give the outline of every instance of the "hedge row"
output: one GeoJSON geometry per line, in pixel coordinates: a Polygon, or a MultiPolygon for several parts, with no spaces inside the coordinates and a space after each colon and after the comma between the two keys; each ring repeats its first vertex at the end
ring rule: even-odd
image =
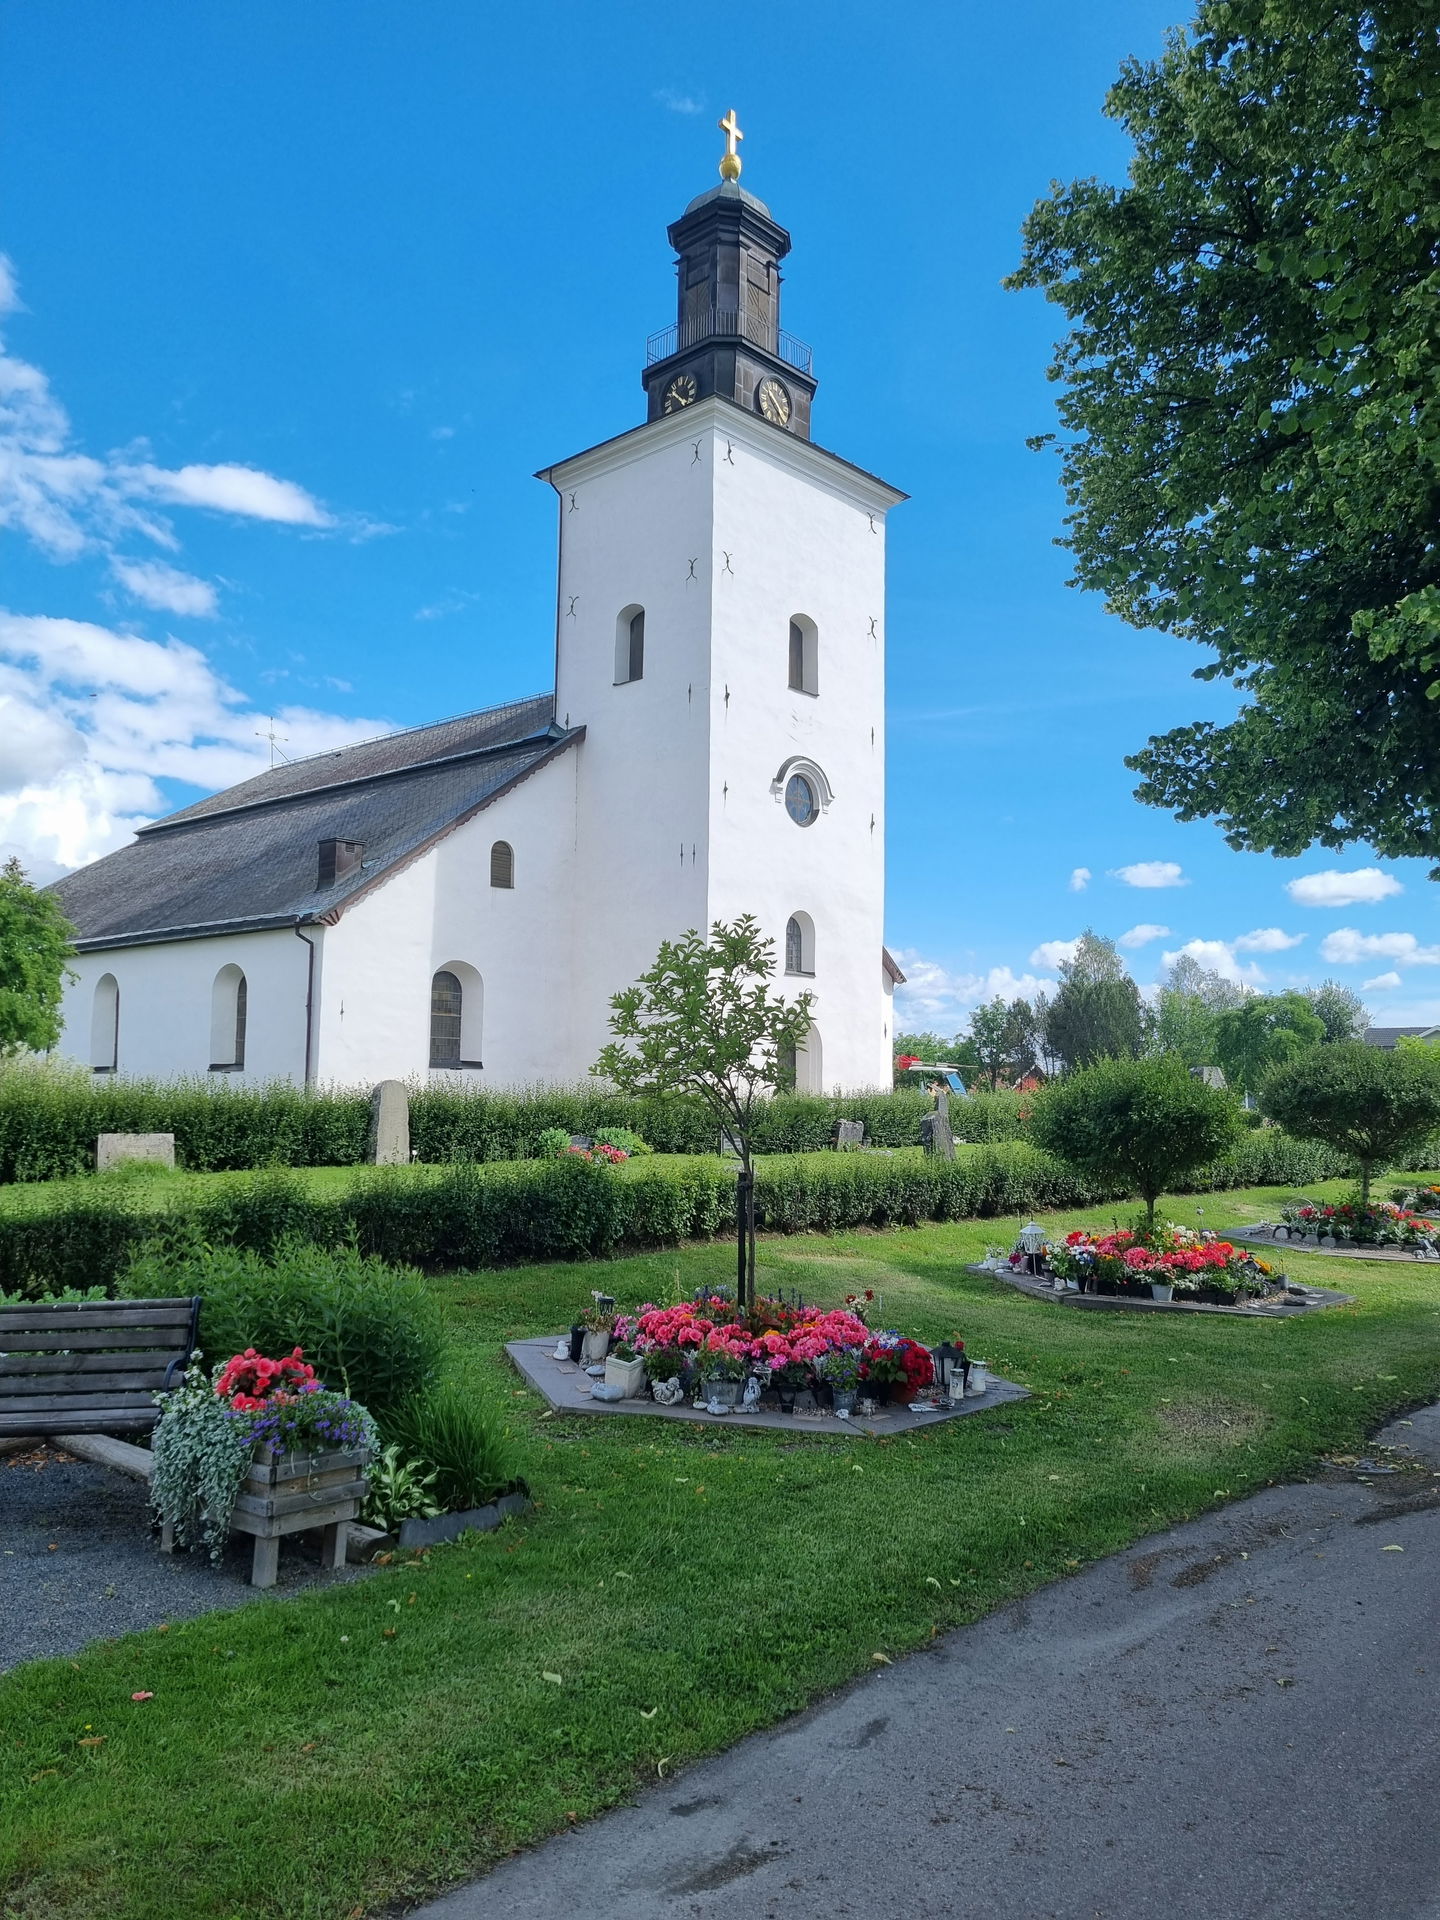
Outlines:
{"type": "MultiPolygon", "coordinates": [[[[248,1088],[198,1079],[163,1082],[95,1080],[70,1071],[15,1068],[0,1073],[0,1183],[72,1177],[93,1167],[95,1136],[101,1132],[174,1132],[180,1164],[194,1171],[240,1171],[282,1166],[359,1165],[366,1157],[369,1093],[343,1089],[302,1089],[283,1082],[248,1088]]],[[[425,1088],[411,1093],[411,1139],[421,1162],[436,1164],[533,1158],[546,1127],[589,1135],[608,1127],[629,1127],[661,1153],[708,1153],[717,1149],[715,1122],[692,1098],[632,1099],[589,1087],[488,1092],[425,1088]]],[[[756,1124],[756,1148],[763,1153],[806,1152],[828,1146],[837,1118],[863,1119],[868,1141],[891,1148],[918,1144],[929,1097],[919,1088],[892,1092],[825,1097],[787,1096],[762,1103],[756,1124]]],[[[982,1093],[951,1107],[957,1139],[984,1143],[1018,1137],[1022,1127],[1020,1096],[982,1093]]]]}
{"type": "MultiPolygon", "coordinates": [[[[233,1246],[266,1254],[296,1238],[330,1249],[354,1244],[361,1252],[433,1270],[487,1268],[533,1261],[581,1259],[711,1237],[734,1219],[734,1175],[719,1161],[646,1162],[621,1174],[575,1160],[457,1166],[429,1172],[378,1169],[339,1194],[317,1194],[284,1170],[264,1173],[163,1211],[146,1208],[132,1183],[100,1183],[76,1196],[73,1190],[45,1209],[0,1217],[0,1293],[32,1295],[74,1286],[116,1286],[134,1254],[188,1243],[233,1246]]],[[[979,1149],[952,1162],[908,1156],[838,1155],[771,1162],[756,1177],[760,1224],[781,1232],[907,1225],[1077,1206],[1124,1196],[1088,1186],[1057,1161],[1022,1142],[979,1149]]],[[[1205,1172],[1194,1186],[1305,1185],[1344,1170],[1335,1155],[1268,1132],[1248,1136],[1233,1155],[1205,1172]]]]}

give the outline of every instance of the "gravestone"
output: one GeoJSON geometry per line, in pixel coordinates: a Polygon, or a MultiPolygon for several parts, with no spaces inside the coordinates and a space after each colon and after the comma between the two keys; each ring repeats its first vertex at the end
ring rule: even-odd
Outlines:
{"type": "Polygon", "coordinates": [[[392,1079],[380,1082],[372,1092],[367,1159],[373,1165],[408,1165],[411,1158],[407,1087],[402,1081],[392,1079]]]}
{"type": "Polygon", "coordinates": [[[838,1149],[857,1148],[863,1145],[865,1132],[864,1121],[839,1119],[835,1125],[834,1146],[838,1149]]]}
{"type": "Polygon", "coordinates": [[[173,1168],[175,1164],[175,1137],[173,1133],[101,1133],[96,1140],[96,1170],[101,1172],[127,1161],[149,1162],[173,1168]]]}
{"type": "Polygon", "coordinates": [[[953,1161],[955,1157],[955,1147],[953,1134],[947,1114],[939,1111],[923,1116],[921,1122],[921,1141],[926,1154],[953,1161]]]}

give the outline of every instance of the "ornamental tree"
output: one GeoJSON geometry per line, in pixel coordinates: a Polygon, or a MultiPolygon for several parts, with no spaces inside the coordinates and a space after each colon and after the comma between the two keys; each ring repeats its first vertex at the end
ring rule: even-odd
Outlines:
{"type": "Polygon", "coordinates": [[[1176,1055],[1189,1067],[1216,1065],[1216,1021],[1218,1014],[1243,1003],[1246,991],[1214,970],[1202,967],[1191,954],[1179,954],[1162,976],[1156,1012],[1154,1040],[1159,1052],[1176,1055]]]}
{"type": "Polygon", "coordinates": [[[813,995],[807,991],[789,999],[774,990],[775,948],[750,914],[729,923],[715,922],[708,938],[692,928],[679,940],[662,942],[654,966],[611,1000],[610,1030],[617,1037],[603,1048],[592,1071],[630,1094],[688,1093],[702,1101],[735,1142],[745,1178],[741,1190],[749,1202],[739,1227],[744,1251],[738,1304],[753,1298],[755,1265],[752,1132],[755,1101],[786,1086],[792,1078],[794,1054],[804,1046],[812,1024],[813,995]]]}
{"type": "Polygon", "coordinates": [[[1138,1059],[1109,1058],[1074,1072],[1038,1094],[1030,1122],[1030,1139],[1099,1184],[1125,1184],[1145,1200],[1147,1227],[1153,1227],[1157,1197],[1180,1179],[1222,1154],[1232,1143],[1241,1122],[1232,1097],[1192,1076],[1185,1064],[1171,1056],[1153,1055],[1138,1059]]]}
{"type": "Polygon", "coordinates": [[[1292,1135],[1321,1141],[1354,1158],[1360,1168],[1362,1202],[1368,1204],[1373,1174],[1418,1148],[1440,1129],[1440,1055],[1419,1051],[1391,1052],[1353,1040],[1312,1049],[1272,1072],[1263,1083],[1260,1096],[1261,1111],[1292,1135]]]}
{"type": "Polygon", "coordinates": [[[0,1055],[24,1050],[45,1051],[57,1045],[61,1032],[60,1006],[65,980],[72,977],[66,964],[75,951],[72,942],[74,930],[61,911],[55,895],[32,887],[18,859],[11,857],[0,871],[0,1055]]]}
{"type": "Polygon", "coordinates": [[[1215,1024],[1215,1054],[1230,1083],[1248,1093],[1255,1093],[1267,1072],[1326,1040],[1325,1024],[1304,993],[1289,992],[1278,995],[1251,995],[1238,1006],[1218,1014],[1215,1024]]]}
{"type": "Polygon", "coordinates": [[[1070,320],[1049,371],[1062,384],[1060,448],[1076,583],[1097,590],[1123,619],[1191,639],[1212,655],[1196,677],[1231,679],[1246,702],[1228,725],[1202,720],[1155,737],[1126,763],[1142,775],[1138,797],[1183,819],[1215,818],[1233,847],[1287,855],[1364,840],[1384,855],[1440,855],[1440,549],[1434,536],[1440,484],[1440,334],[1433,317],[1440,252],[1440,150],[1435,114],[1440,68],[1434,0],[1367,0],[1317,7],[1312,0],[1202,0],[1191,30],[1174,34],[1158,62],[1127,61],[1105,104],[1136,149],[1123,188],[1092,179],[1056,187],[1028,216],[1015,288],[1041,288],[1070,320]]]}

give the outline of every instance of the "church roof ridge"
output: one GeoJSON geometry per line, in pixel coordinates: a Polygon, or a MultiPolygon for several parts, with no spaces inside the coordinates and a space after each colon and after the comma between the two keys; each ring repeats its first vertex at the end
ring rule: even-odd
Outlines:
{"type": "Polygon", "coordinates": [[[471,758],[528,740],[554,727],[554,692],[548,692],[369,737],[272,767],[136,830],[138,837],[154,836],[223,816],[471,758]],[[435,737],[431,752],[406,751],[421,744],[426,736],[435,737]]]}

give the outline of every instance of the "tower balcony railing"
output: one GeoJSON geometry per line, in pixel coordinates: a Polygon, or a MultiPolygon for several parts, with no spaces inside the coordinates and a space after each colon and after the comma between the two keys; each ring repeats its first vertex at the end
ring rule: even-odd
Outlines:
{"type": "Polygon", "coordinates": [[[653,333],[647,338],[647,367],[716,337],[741,338],[777,356],[787,364],[808,375],[812,370],[812,350],[808,344],[743,309],[713,308],[653,333]]]}

